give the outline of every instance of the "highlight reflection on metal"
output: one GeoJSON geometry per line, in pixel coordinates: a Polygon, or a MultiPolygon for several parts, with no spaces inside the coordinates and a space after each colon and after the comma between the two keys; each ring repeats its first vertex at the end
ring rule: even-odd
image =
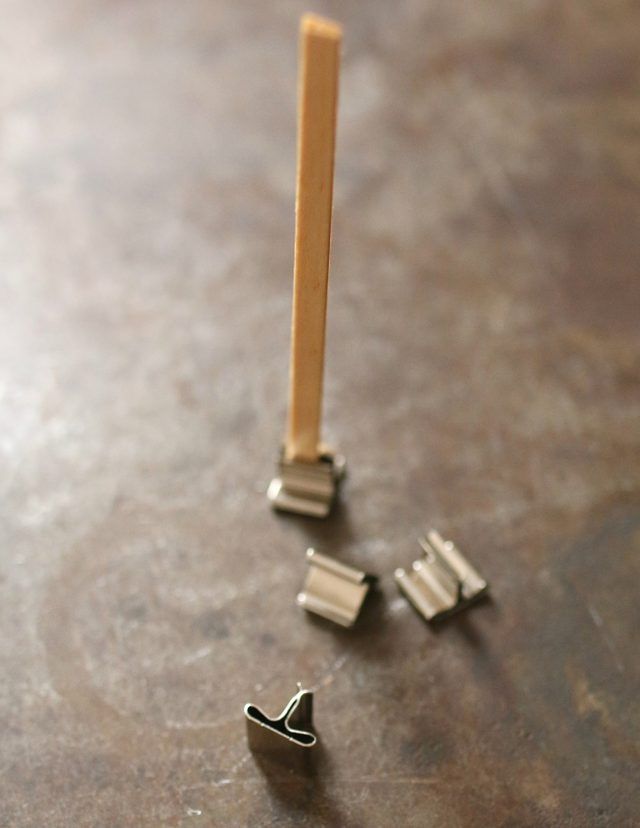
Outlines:
{"type": "Polygon", "coordinates": [[[488,588],[488,584],[468,562],[451,541],[444,541],[437,531],[431,529],[426,538],[419,541],[424,553],[424,557],[414,562],[410,574],[403,569],[396,569],[395,576],[397,584],[418,611],[429,621],[452,613],[464,607],[484,594],[488,588]]]}
{"type": "Polygon", "coordinates": [[[315,517],[325,517],[329,514],[340,480],[344,477],[346,463],[343,456],[326,452],[314,463],[289,460],[282,455],[278,464],[278,474],[271,482],[267,494],[269,500],[275,509],[315,517]]]}
{"type": "Polygon", "coordinates": [[[297,596],[298,605],[344,627],[351,627],[356,620],[371,585],[376,579],[371,575],[339,562],[310,548],[306,554],[309,565],[309,571],[302,591],[297,596]]]}
{"type": "Polygon", "coordinates": [[[300,748],[305,749],[313,747],[317,741],[312,722],[313,692],[305,689],[298,683],[298,690],[290,700],[277,718],[271,719],[255,705],[247,704],[244,709],[247,725],[247,735],[249,746],[252,751],[286,753],[293,752],[297,753],[300,748]]]}

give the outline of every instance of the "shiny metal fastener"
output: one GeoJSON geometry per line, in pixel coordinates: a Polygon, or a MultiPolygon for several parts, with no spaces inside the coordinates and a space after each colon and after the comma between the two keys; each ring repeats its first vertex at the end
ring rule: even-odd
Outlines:
{"type": "Polygon", "coordinates": [[[286,459],[283,454],[279,460],[277,476],[270,483],[267,494],[268,499],[276,510],[292,512],[303,515],[322,518],[328,515],[335,497],[340,480],[344,477],[346,464],[343,456],[326,452],[315,462],[305,462],[286,459]]]}
{"type": "Polygon", "coordinates": [[[395,570],[395,579],[399,587],[418,611],[429,621],[445,616],[457,611],[483,595],[488,590],[488,584],[467,561],[451,541],[444,541],[437,531],[431,530],[425,539],[420,539],[419,543],[424,552],[424,557],[414,562],[410,574],[403,569],[395,570]]]}
{"type": "Polygon", "coordinates": [[[313,692],[305,689],[298,683],[298,690],[290,700],[277,718],[271,719],[256,706],[251,704],[245,705],[244,710],[247,726],[247,737],[250,749],[259,752],[298,753],[299,749],[308,749],[316,745],[317,738],[313,730],[312,718],[313,692]]]}
{"type": "Polygon", "coordinates": [[[303,589],[297,596],[297,604],[305,609],[321,616],[344,627],[351,627],[357,619],[359,612],[372,583],[377,579],[373,576],[337,561],[310,548],[306,553],[309,569],[303,589]]]}

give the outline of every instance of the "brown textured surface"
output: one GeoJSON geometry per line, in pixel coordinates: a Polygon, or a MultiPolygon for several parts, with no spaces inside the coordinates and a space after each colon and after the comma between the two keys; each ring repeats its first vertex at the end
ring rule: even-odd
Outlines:
{"type": "Polygon", "coordinates": [[[338,17],[346,27],[325,403],[328,431],[351,461],[343,503],[329,523],[277,518],[263,498],[284,426],[292,260],[296,35],[301,3],[1,0],[0,432],[2,512],[0,574],[0,821],[5,826],[538,826],[631,826],[639,813],[640,663],[638,656],[640,548],[638,257],[640,211],[639,8],[632,2],[321,3],[314,10],[338,17]],[[416,533],[427,521],[455,540],[492,584],[494,599],[432,631],[398,596],[390,573],[413,559],[416,533]],[[299,681],[316,688],[316,723],[324,746],[316,775],[301,776],[258,766],[247,753],[241,705],[249,700],[275,713],[299,681]],[[382,575],[381,591],[351,633],[309,620],[294,605],[308,543],[382,575]]]}

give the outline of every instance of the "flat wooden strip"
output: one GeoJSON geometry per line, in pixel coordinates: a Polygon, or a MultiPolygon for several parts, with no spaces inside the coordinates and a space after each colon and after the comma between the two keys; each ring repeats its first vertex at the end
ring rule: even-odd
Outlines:
{"type": "Polygon", "coordinates": [[[293,303],[288,424],[285,445],[286,456],[290,459],[313,462],[319,455],[324,358],[325,329],[330,241],[336,117],[341,29],[337,23],[306,14],[301,21],[298,117],[298,150],[293,303]]]}

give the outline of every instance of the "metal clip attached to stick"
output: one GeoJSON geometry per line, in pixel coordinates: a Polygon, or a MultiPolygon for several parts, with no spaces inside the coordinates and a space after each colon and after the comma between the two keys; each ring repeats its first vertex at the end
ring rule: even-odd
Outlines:
{"type": "Polygon", "coordinates": [[[337,561],[310,548],[306,554],[309,565],[309,571],[302,591],[297,596],[298,605],[344,627],[351,627],[355,622],[371,585],[377,579],[373,576],[337,561]]]}
{"type": "Polygon", "coordinates": [[[339,483],[344,476],[346,463],[343,455],[335,455],[327,451],[314,462],[306,462],[287,459],[283,454],[279,460],[277,476],[272,480],[268,489],[267,496],[274,509],[314,517],[324,518],[328,515],[335,497],[339,483]]]}
{"type": "Polygon", "coordinates": [[[250,749],[260,752],[298,752],[299,748],[306,749],[316,746],[317,738],[313,730],[312,718],[313,692],[302,688],[298,683],[298,690],[290,700],[277,718],[271,719],[255,705],[247,704],[244,709],[247,725],[247,736],[250,749]]]}
{"type": "Polygon", "coordinates": [[[397,569],[395,573],[396,582],[405,595],[426,620],[433,620],[455,612],[482,596],[488,590],[488,584],[467,561],[451,541],[444,541],[437,531],[431,529],[426,538],[419,541],[424,553],[424,557],[414,562],[410,574],[403,569],[397,569]]]}

